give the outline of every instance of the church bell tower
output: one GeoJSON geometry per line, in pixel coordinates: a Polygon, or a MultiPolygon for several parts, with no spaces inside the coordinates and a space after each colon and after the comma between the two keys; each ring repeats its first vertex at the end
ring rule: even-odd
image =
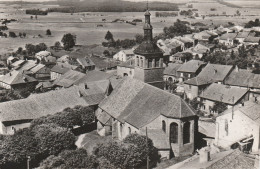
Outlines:
{"type": "Polygon", "coordinates": [[[163,63],[163,53],[153,40],[153,32],[152,34],[153,26],[152,28],[150,17],[151,15],[148,9],[145,13],[145,23],[143,27],[144,33],[144,41],[134,50],[135,58],[135,71],[134,78],[162,89],[164,88],[163,74],[164,70],[163,63]]]}

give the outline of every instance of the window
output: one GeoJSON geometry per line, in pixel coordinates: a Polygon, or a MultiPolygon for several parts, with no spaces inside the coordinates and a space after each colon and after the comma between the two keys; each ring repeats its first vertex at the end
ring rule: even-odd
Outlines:
{"type": "Polygon", "coordinates": [[[131,134],[131,129],[132,128],[128,127],[129,134],[131,134]]]}
{"type": "Polygon", "coordinates": [[[162,122],[162,129],[165,133],[166,131],[166,124],[164,120],[162,122]]]}
{"type": "Polygon", "coordinates": [[[183,73],[182,72],[180,76],[183,77],[183,73]]]}
{"type": "Polygon", "coordinates": [[[160,58],[156,58],[155,61],[155,67],[160,67],[160,63],[159,65],[160,61],[160,58]]]}
{"type": "Polygon", "coordinates": [[[178,143],[178,124],[173,122],[173,123],[170,124],[170,143],[178,143]]]}
{"type": "Polygon", "coordinates": [[[191,89],[191,85],[189,85],[189,89],[191,89]]]}
{"type": "Polygon", "coordinates": [[[148,59],[148,68],[152,68],[152,59],[148,59]]]}
{"type": "Polygon", "coordinates": [[[140,67],[143,67],[143,58],[140,58],[140,67]]]}
{"type": "Polygon", "coordinates": [[[226,118],[225,123],[225,128],[226,136],[228,136],[228,128],[229,128],[228,124],[228,120],[226,118]]]}
{"type": "Polygon", "coordinates": [[[137,66],[139,66],[139,57],[137,55],[136,59],[137,63],[137,66]]]}
{"type": "Polygon", "coordinates": [[[185,122],[183,128],[183,144],[189,143],[190,141],[190,122],[185,122]]]}

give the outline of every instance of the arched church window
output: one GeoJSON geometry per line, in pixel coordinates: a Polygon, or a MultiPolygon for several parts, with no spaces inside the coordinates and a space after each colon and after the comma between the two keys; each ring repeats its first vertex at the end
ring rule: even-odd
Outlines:
{"type": "Polygon", "coordinates": [[[160,59],[158,58],[156,58],[155,61],[155,67],[160,67],[160,63],[159,65],[160,62],[160,59]]]}
{"type": "Polygon", "coordinates": [[[164,120],[162,122],[162,129],[165,133],[166,131],[166,124],[164,120]]]}
{"type": "Polygon", "coordinates": [[[139,66],[139,57],[137,55],[136,59],[136,63],[137,61],[136,65],[139,66]]]}
{"type": "Polygon", "coordinates": [[[140,57],[140,67],[143,67],[143,59],[144,58],[140,57]]]}
{"type": "Polygon", "coordinates": [[[178,143],[178,124],[174,122],[170,124],[170,143],[178,143]]]}
{"type": "Polygon", "coordinates": [[[190,141],[190,122],[185,122],[183,128],[183,144],[189,143],[190,141]]]}
{"type": "Polygon", "coordinates": [[[152,68],[152,63],[153,63],[152,59],[148,59],[148,68],[152,68]]]}

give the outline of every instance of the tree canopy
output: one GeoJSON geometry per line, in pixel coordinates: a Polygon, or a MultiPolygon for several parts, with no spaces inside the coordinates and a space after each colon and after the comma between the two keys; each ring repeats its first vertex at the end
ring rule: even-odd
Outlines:
{"type": "Polygon", "coordinates": [[[75,46],[76,42],[76,36],[69,33],[67,34],[65,34],[62,39],[61,41],[63,44],[65,50],[69,50],[75,46]]]}

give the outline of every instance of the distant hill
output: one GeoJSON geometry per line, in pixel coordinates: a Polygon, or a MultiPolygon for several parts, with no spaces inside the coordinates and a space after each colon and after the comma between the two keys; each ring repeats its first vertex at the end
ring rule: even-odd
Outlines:
{"type": "MultiPolygon", "coordinates": [[[[119,0],[86,0],[82,1],[78,0],[58,0],[57,3],[60,7],[61,8],[52,8],[48,11],[51,12],[141,12],[145,11],[146,7],[146,2],[134,2],[119,0]]],[[[150,2],[149,4],[149,8],[150,10],[159,11],[178,11],[178,5],[173,3],[163,2],[150,2]]]]}

